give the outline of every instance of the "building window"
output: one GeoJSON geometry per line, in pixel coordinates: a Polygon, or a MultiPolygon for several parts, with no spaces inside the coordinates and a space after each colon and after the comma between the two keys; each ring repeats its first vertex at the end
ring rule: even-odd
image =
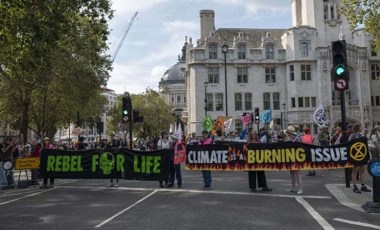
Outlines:
{"type": "Polygon", "coordinates": [[[306,107],[310,107],[310,101],[311,103],[310,98],[311,97],[305,97],[304,100],[305,104],[304,102],[305,106],[306,107]]]}
{"type": "Polygon", "coordinates": [[[248,83],[248,69],[246,68],[237,68],[237,79],[238,83],[248,83]]]}
{"type": "Polygon", "coordinates": [[[294,81],[295,79],[294,65],[290,65],[289,68],[290,81],[294,81]]]}
{"type": "Polygon", "coordinates": [[[238,111],[242,111],[242,94],[240,93],[235,93],[235,110],[238,111]]]}
{"type": "Polygon", "coordinates": [[[219,68],[215,67],[212,67],[208,68],[208,83],[219,83],[219,68]]]}
{"type": "Polygon", "coordinates": [[[311,105],[312,107],[316,107],[316,97],[311,97],[311,105]]]}
{"type": "Polygon", "coordinates": [[[216,105],[216,111],[223,111],[223,103],[224,105],[223,99],[223,95],[222,93],[218,93],[215,95],[216,105]]]}
{"type": "Polygon", "coordinates": [[[371,74],[372,80],[380,80],[380,68],[378,64],[371,64],[371,74]]]}
{"type": "Polygon", "coordinates": [[[263,96],[263,109],[266,110],[270,109],[270,93],[264,93],[263,96]]]}
{"type": "Polygon", "coordinates": [[[209,93],[208,92],[206,99],[207,97],[206,101],[207,99],[207,104],[206,108],[207,106],[207,111],[213,111],[213,94],[209,93]]]}
{"type": "Polygon", "coordinates": [[[295,99],[293,96],[291,99],[291,107],[294,108],[296,107],[295,99]]]}
{"type": "Polygon", "coordinates": [[[242,44],[240,44],[237,46],[238,54],[238,59],[246,59],[246,45],[242,44]]]}
{"type": "Polygon", "coordinates": [[[252,94],[250,93],[245,93],[244,96],[245,110],[248,111],[248,110],[252,110],[252,94]]]}
{"type": "Polygon", "coordinates": [[[268,83],[275,83],[276,81],[275,72],[275,68],[273,67],[269,67],[271,68],[265,68],[265,82],[268,83]]]}
{"type": "Polygon", "coordinates": [[[316,107],[316,97],[299,97],[298,100],[298,107],[301,108],[307,108],[316,107]]]}
{"type": "Polygon", "coordinates": [[[374,106],[380,106],[380,96],[371,96],[371,105],[374,106]]]}
{"type": "Polygon", "coordinates": [[[177,105],[181,104],[181,96],[178,95],[177,98],[177,105]]]}
{"type": "Polygon", "coordinates": [[[298,106],[299,108],[303,108],[304,106],[304,98],[303,97],[299,97],[298,100],[298,106]]]}
{"type": "Polygon", "coordinates": [[[311,80],[311,65],[301,65],[301,80],[311,80]]]}
{"type": "Polygon", "coordinates": [[[272,45],[268,45],[266,46],[265,47],[265,51],[266,59],[274,59],[274,46],[272,45]]]}
{"type": "Polygon", "coordinates": [[[273,110],[280,110],[280,93],[273,93],[273,110]]]}
{"type": "Polygon", "coordinates": [[[185,95],[184,100],[184,104],[188,103],[187,102],[187,100],[185,99],[187,99],[185,95]]]}
{"type": "Polygon", "coordinates": [[[301,42],[301,56],[304,57],[308,57],[309,55],[309,47],[308,42],[301,42]]]}
{"type": "Polygon", "coordinates": [[[209,44],[209,59],[217,59],[217,44],[209,44]]]}
{"type": "Polygon", "coordinates": [[[324,6],[324,20],[328,20],[329,18],[329,11],[328,13],[329,9],[328,5],[325,1],[324,6]]]}

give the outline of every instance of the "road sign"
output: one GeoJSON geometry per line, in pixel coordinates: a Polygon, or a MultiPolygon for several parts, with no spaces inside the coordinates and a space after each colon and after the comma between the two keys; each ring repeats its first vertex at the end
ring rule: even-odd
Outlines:
{"type": "Polygon", "coordinates": [[[334,80],[335,88],[339,91],[344,91],[348,89],[348,81],[345,79],[341,78],[337,78],[334,80]]]}

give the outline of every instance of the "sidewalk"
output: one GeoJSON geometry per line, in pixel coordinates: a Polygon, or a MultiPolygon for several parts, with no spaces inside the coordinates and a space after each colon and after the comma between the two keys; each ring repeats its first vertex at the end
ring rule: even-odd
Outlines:
{"type": "MultiPolygon", "coordinates": [[[[341,204],[358,211],[365,212],[362,207],[365,203],[370,201],[371,203],[373,200],[373,196],[372,192],[355,193],[354,194],[352,184],[350,188],[346,188],[345,184],[326,184],[325,186],[329,191],[341,204]]],[[[373,188],[367,185],[369,189],[373,190],[373,188]]]]}

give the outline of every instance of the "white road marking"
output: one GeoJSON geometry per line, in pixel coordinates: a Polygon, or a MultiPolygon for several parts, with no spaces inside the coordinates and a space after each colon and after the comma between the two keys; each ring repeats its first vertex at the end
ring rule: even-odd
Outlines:
{"type": "Polygon", "coordinates": [[[56,187],[48,189],[47,189],[40,192],[34,193],[18,198],[14,199],[4,202],[0,203],[0,206],[14,202],[22,199],[38,195],[52,190],[58,188],[56,187]]]}
{"type": "Polygon", "coordinates": [[[380,226],[370,224],[366,223],[359,222],[348,220],[338,218],[334,218],[333,220],[344,223],[360,226],[370,228],[376,229],[380,229],[380,226]]]}
{"type": "MultiPolygon", "coordinates": [[[[55,188],[46,189],[42,191],[34,193],[29,194],[15,199],[10,200],[0,203],[0,206],[7,204],[23,199],[34,196],[41,194],[42,193],[46,193],[44,192],[50,191],[57,188],[58,187],[53,187],[55,188]]],[[[80,180],[73,180],[75,181],[63,182],[65,183],[60,183],[60,185],[71,183],[78,181],[80,180]]],[[[34,191],[36,191],[35,189],[34,191]]]]}
{"type": "Polygon", "coordinates": [[[155,194],[158,190],[157,189],[155,190],[151,193],[139,200],[132,205],[122,210],[113,216],[109,218],[98,225],[94,227],[97,228],[101,227],[115,218],[132,208],[146,199],[155,194]]]}
{"type": "MultiPolygon", "coordinates": [[[[258,196],[276,197],[283,198],[292,198],[303,197],[309,199],[331,199],[331,197],[329,196],[324,196],[302,195],[295,195],[277,194],[273,194],[261,192],[242,192],[228,191],[206,190],[193,190],[181,189],[177,189],[173,188],[175,189],[158,189],[156,190],[160,191],[171,192],[177,192],[198,193],[212,194],[233,195],[237,195],[258,196]]],[[[86,186],[60,186],[58,187],[66,188],[70,188],[91,189],[112,189],[119,190],[140,191],[153,191],[157,188],[138,188],[128,187],[108,188],[104,187],[86,186]]]]}
{"type": "Polygon", "coordinates": [[[301,197],[296,197],[296,199],[310,214],[321,226],[324,230],[334,230],[334,229],[320,214],[316,211],[315,210],[312,206],[301,197]]]}

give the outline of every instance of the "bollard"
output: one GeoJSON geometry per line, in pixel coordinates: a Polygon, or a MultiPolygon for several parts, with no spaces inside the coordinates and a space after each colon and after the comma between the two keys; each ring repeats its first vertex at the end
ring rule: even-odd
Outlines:
{"type": "Polygon", "coordinates": [[[373,180],[373,201],[371,202],[366,202],[362,207],[366,212],[371,213],[380,213],[380,159],[373,159],[368,163],[367,167],[368,173],[372,176],[373,180]]]}

